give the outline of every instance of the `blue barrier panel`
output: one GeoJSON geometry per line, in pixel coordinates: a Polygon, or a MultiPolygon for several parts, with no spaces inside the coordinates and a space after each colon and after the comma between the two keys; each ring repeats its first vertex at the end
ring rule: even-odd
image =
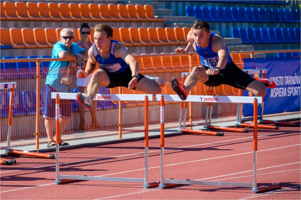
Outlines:
{"type": "MultiPolygon", "coordinates": [[[[249,59],[243,59],[245,64],[245,69],[260,69],[265,68],[267,69],[267,73],[266,77],[271,79],[277,84],[276,88],[267,88],[267,93],[264,100],[264,114],[270,114],[296,111],[300,111],[300,95],[301,91],[300,82],[300,58],[277,58],[269,59],[259,58],[253,59],[247,58],[249,59]]],[[[245,104],[243,109],[244,113],[244,116],[251,116],[253,113],[253,109],[251,105],[245,104]]],[[[249,95],[245,90],[244,95],[249,95]]]]}

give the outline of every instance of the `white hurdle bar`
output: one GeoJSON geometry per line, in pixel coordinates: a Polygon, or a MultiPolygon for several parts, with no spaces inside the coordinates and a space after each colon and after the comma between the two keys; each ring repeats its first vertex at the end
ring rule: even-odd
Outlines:
{"type": "Polygon", "coordinates": [[[10,143],[12,131],[11,125],[12,125],[13,110],[13,106],[14,92],[17,86],[17,83],[15,82],[7,82],[5,83],[0,83],[0,90],[4,90],[9,89],[11,92],[9,103],[9,110],[8,123],[7,140],[7,144],[2,146],[0,146],[0,149],[10,149],[10,143]]]}
{"type": "Polygon", "coordinates": [[[51,92],[51,98],[56,100],[56,173],[55,184],[59,184],[64,182],[63,179],[75,180],[92,180],[107,181],[130,182],[139,182],[144,183],[142,188],[148,188],[151,186],[148,182],[148,124],[148,102],[153,100],[153,95],[149,94],[141,94],[136,95],[124,94],[97,94],[93,100],[102,101],[144,101],[145,103],[145,161],[145,169],[144,178],[127,178],[113,177],[91,176],[84,176],[64,175],[60,175],[59,164],[59,129],[60,107],[60,99],[72,100],[76,100],[76,93],[65,93],[51,92]]]}
{"type": "Polygon", "coordinates": [[[156,95],[156,100],[161,102],[160,105],[160,121],[161,125],[160,142],[161,151],[160,156],[160,181],[159,188],[162,189],[168,184],[185,184],[189,185],[193,184],[200,185],[228,186],[247,187],[252,188],[252,192],[255,193],[273,189],[281,188],[280,184],[262,188],[257,188],[257,142],[258,144],[257,137],[257,107],[258,103],[262,103],[262,97],[251,97],[229,96],[203,96],[191,95],[184,101],[189,102],[195,102],[226,103],[249,103],[254,104],[254,123],[253,146],[253,183],[226,182],[210,181],[186,180],[164,179],[164,109],[164,101],[183,101],[176,95],[156,95]]]}

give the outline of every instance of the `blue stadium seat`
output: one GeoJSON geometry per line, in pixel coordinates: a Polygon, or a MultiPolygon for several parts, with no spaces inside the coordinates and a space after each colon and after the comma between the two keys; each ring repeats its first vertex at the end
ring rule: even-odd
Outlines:
{"type": "Polygon", "coordinates": [[[265,43],[265,42],[262,38],[262,36],[260,31],[261,30],[257,28],[253,28],[253,33],[254,31],[255,38],[258,44],[259,43],[265,43]]]}
{"type": "Polygon", "coordinates": [[[293,22],[299,22],[297,14],[297,10],[295,9],[290,9],[291,14],[293,22]]]}
{"type": "Polygon", "coordinates": [[[210,12],[208,7],[201,7],[201,12],[202,10],[203,16],[205,21],[213,21],[213,19],[211,17],[210,12]]]}
{"type": "Polygon", "coordinates": [[[219,17],[219,14],[218,7],[209,7],[209,10],[212,21],[221,21],[219,17]]]}
{"type": "Polygon", "coordinates": [[[258,8],[251,8],[252,13],[254,18],[256,22],[261,22],[264,20],[262,20],[260,12],[258,8]]]}
{"type": "Polygon", "coordinates": [[[245,22],[249,21],[247,17],[247,13],[245,9],[245,8],[240,7],[238,8],[237,9],[240,16],[240,20],[243,22],[245,22]]]}
{"type": "Polygon", "coordinates": [[[258,8],[260,14],[260,18],[261,18],[263,22],[269,22],[269,20],[267,16],[267,10],[262,8],[258,8]]]}
{"type": "MultiPolygon", "coordinates": [[[[19,74],[20,74],[22,78],[30,78],[35,76],[31,74],[29,67],[29,62],[16,62],[17,70],[19,74]]],[[[17,56],[16,59],[27,59],[27,57],[23,56],[17,56]]]]}
{"type": "Polygon", "coordinates": [[[274,33],[275,31],[276,38],[280,43],[284,43],[286,41],[284,39],[280,28],[274,28],[274,33]]]}
{"type": "Polygon", "coordinates": [[[255,22],[257,20],[255,20],[253,12],[251,8],[245,8],[245,10],[247,21],[251,22],[255,22]]]}
{"type": "Polygon", "coordinates": [[[300,42],[300,28],[294,28],[294,31],[297,41],[300,42]]]}
{"type": "Polygon", "coordinates": [[[277,9],[275,8],[271,8],[272,15],[275,21],[277,22],[281,22],[279,14],[277,9]]]}
{"type": "Polygon", "coordinates": [[[300,22],[300,9],[295,9],[295,12],[298,14],[296,14],[298,22],[300,22]]]}
{"type": "MultiPolygon", "coordinates": [[[[14,92],[13,107],[13,116],[21,116],[26,115],[26,111],[23,104],[22,96],[21,92],[14,91],[16,92],[14,92]]],[[[8,94],[8,101],[9,103],[11,93],[10,91],[8,94]]]]}
{"type": "Polygon", "coordinates": [[[234,21],[235,21],[237,22],[242,21],[241,16],[239,10],[239,8],[237,7],[231,7],[230,10],[231,10],[234,21]]]}
{"type": "Polygon", "coordinates": [[[276,35],[274,29],[275,28],[267,28],[268,35],[269,39],[273,42],[271,43],[278,43],[279,42],[276,37],[276,35]]]}
{"type": "MultiPolygon", "coordinates": [[[[72,100],[72,112],[74,112],[78,111],[78,102],[76,100],[72,100]]],[[[79,89],[80,88],[74,88],[73,91],[73,93],[77,93],[80,92],[79,89]]],[[[85,108],[85,110],[89,110],[87,109],[85,108]]]]}
{"type": "Polygon", "coordinates": [[[238,29],[242,40],[243,45],[245,43],[253,43],[248,39],[246,29],[244,28],[240,28],[238,29]]]}
{"type": "Polygon", "coordinates": [[[223,21],[227,21],[227,19],[225,11],[223,7],[217,7],[218,11],[218,15],[220,20],[223,21]]]}
{"type": "MultiPolygon", "coordinates": [[[[17,62],[14,62],[10,63],[3,63],[3,69],[5,70],[3,70],[5,74],[8,79],[14,79],[20,77],[18,74],[16,63],[17,62]]],[[[5,56],[1,59],[15,59],[14,57],[10,56],[5,56]]]]}
{"type": "Polygon", "coordinates": [[[293,52],[285,52],[286,56],[286,58],[292,58],[292,54],[291,53],[293,52]]]}
{"type": "MultiPolygon", "coordinates": [[[[37,72],[36,71],[36,62],[28,62],[30,71],[32,75],[36,76],[37,72]]],[[[39,56],[29,56],[28,59],[34,59],[39,58],[39,56]]],[[[41,72],[41,66],[40,68],[40,74],[41,72]]]]}
{"type": "Polygon", "coordinates": [[[282,9],[277,9],[277,13],[276,11],[277,15],[278,16],[279,16],[280,23],[281,22],[287,22],[286,18],[285,17],[285,10],[281,8],[282,9]]]}
{"type": "Polygon", "coordinates": [[[193,7],[191,6],[187,6],[185,7],[186,15],[187,16],[193,16],[194,18],[195,14],[195,11],[193,7]]]}
{"type": "Polygon", "coordinates": [[[43,113],[44,112],[45,100],[45,89],[40,89],[40,113],[43,113]]]}
{"type": "Polygon", "coordinates": [[[236,28],[231,28],[232,38],[241,38],[239,30],[236,28]]]}
{"type": "Polygon", "coordinates": [[[222,9],[224,9],[227,21],[231,21],[229,22],[234,21],[235,21],[235,18],[234,20],[232,12],[229,7],[225,7],[222,9]]]}
{"type": "Polygon", "coordinates": [[[283,36],[284,41],[289,43],[293,42],[290,37],[289,34],[288,29],[286,28],[281,28],[282,38],[283,36]]]}
{"type": "Polygon", "coordinates": [[[253,29],[251,28],[246,28],[247,37],[251,44],[252,43],[258,43],[256,39],[255,40],[255,35],[253,29]]]}
{"type": "Polygon", "coordinates": [[[300,57],[300,52],[291,52],[291,56],[294,57],[300,57]]]}
{"type": "Polygon", "coordinates": [[[32,115],[36,113],[36,93],[35,91],[31,91],[25,90],[27,91],[22,91],[22,99],[24,107],[26,111],[26,115],[32,115]]]}
{"type": "Polygon", "coordinates": [[[279,53],[278,51],[277,56],[277,58],[285,58],[286,56],[285,52],[284,52],[279,53]]]}
{"type": "Polygon", "coordinates": [[[265,10],[264,8],[266,15],[266,22],[275,22],[275,19],[273,15],[275,15],[273,13],[273,9],[267,8],[265,10]]]}
{"type": "Polygon", "coordinates": [[[260,28],[261,35],[264,42],[267,43],[272,43],[272,42],[269,37],[268,34],[267,28],[260,28]]]}
{"type": "MultiPolygon", "coordinates": [[[[46,77],[47,74],[49,70],[50,61],[45,61],[41,62],[41,70],[42,74],[41,75],[42,77],[46,77]]],[[[41,58],[53,58],[50,56],[46,55],[42,55],[41,58]]]]}
{"type": "Polygon", "coordinates": [[[204,20],[204,16],[202,11],[200,7],[196,6],[192,7],[194,8],[195,16],[197,20],[204,20]]]}
{"type": "Polygon", "coordinates": [[[298,41],[296,37],[295,32],[293,28],[287,28],[289,36],[292,42],[297,43],[298,41]]]}
{"type": "Polygon", "coordinates": [[[284,16],[286,21],[290,22],[294,22],[293,17],[292,19],[292,14],[290,9],[283,9],[284,11],[284,16]]]}
{"type": "Polygon", "coordinates": [[[7,117],[9,113],[8,114],[9,110],[9,106],[8,95],[6,91],[0,91],[0,117],[7,117]]]}

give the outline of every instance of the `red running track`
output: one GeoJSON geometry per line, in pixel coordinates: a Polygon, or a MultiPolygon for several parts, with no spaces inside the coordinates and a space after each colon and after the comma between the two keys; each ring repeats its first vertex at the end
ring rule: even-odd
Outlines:
{"type": "MultiPolygon", "coordinates": [[[[83,181],[60,185],[54,185],[55,173],[55,160],[19,157],[16,165],[6,166],[1,166],[1,199],[300,199],[300,127],[280,127],[280,130],[267,130],[259,129],[257,175],[258,186],[274,183],[282,183],[282,188],[277,190],[254,195],[250,188],[191,185],[162,189],[143,189],[142,183],[132,183],[97,181],[83,181]]],[[[218,181],[252,183],[253,159],[253,132],[247,133],[225,132],[225,137],[187,134],[165,137],[165,143],[164,178],[184,179],[210,181],[218,181]]],[[[127,142],[60,151],[61,175],[80,175],[137,178],[144,178],[144,141],[127,142]]],[[[150,139],[149,158],[149,182],[159,181],[160,169],[160,139],[150,139]]]]}

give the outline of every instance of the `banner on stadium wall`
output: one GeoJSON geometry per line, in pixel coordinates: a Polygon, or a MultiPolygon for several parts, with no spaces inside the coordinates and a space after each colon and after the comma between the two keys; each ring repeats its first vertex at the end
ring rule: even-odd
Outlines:
{"type": "MultiPolygon", "coordinates": [[[[244,66],[245,69],[260,69],[265,68],[267,69],[267,73],[266,77],[271,79],[277,84],[276,88],[267,88],[267,93],[264,98],[264,114],[270,114],[296,111],[300,111],[300,97],[301,93],[300,86],[300,58],[288,58],[284,59],[276,58],[256,58],[254,59],[243,59],[245,63],[244,66]]],[[[243,107],[243,112],[244,116],[253,116],[253,106],[249,104],[245,104],[243,107]]],[[[243,93],[244,96],[250,96],[251,94],[244,90],[243,93]]],[[[259,105],[258,113],[261,113],[261,105],[259,105]]]]}

